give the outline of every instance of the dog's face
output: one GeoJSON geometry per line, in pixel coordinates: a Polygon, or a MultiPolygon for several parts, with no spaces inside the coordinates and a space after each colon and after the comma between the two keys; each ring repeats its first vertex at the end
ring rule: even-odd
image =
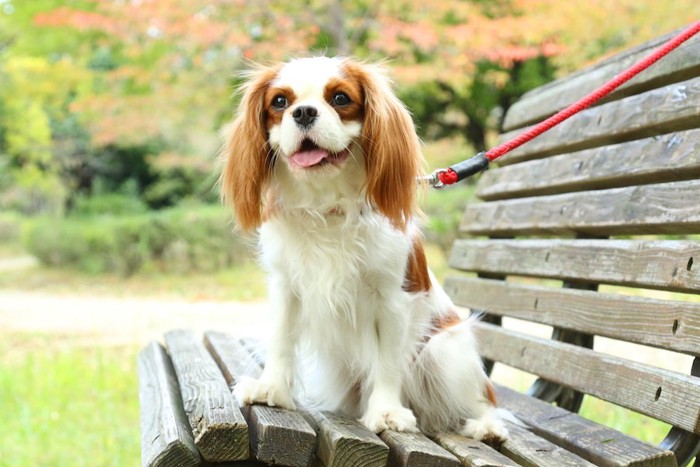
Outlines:
{"type": "Polygon", "coordinates": [[[342,174],[350,162],[363,165],[361,188],[355,196],[364,196],[369,206],[383,214],[398,228],[404,228],[415,210],[416,177],[420,171],[421,151],[410,115],[393,93],[390,85],[381,68],[344,58],[315,57],[295,60],[273,67],[259,68],[253,71],[243,89],[243,98],[224,153],[226,163],[221,179],[223,198],[233,203],[238,223],[244,229],[256,228],[262,221],[263,202],[268,191],[273,190],[284,206],[285,189],[272,174],[276,169],[286,169],[298,185],[324,178],[331,186],[334,178],[342,174]]]}
{"type": "Polygon", "coordinates": [[[362,85],[357,78],[343,69],[341,60],[328,58],[294,60],[282,67],[265,92],[264,102],[269,145],[278,157],[287,164],[292,174],[302,178],[315,171],[338,172],[350,156],[352,145],[361,135],[364,112],[364,94],[362,85]]]}

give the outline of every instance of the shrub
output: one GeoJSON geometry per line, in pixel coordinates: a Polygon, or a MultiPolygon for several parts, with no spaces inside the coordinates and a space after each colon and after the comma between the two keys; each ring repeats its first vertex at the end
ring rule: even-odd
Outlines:
{"type": "Polygon", "coordinates": [[[49,266],[74,268],[91,273],[113,272],[127,276],[144,269],[174,270],[179,272],[194,271],[211,271],[227,267],[248,257],[247,246],[233,233],[230,216],[225,208],[218,206],[193,205],[130,216],[109,215],[82,217],[69,217],[61,219],[41,218],[31,223],[23,236],[26,248],[43,263],[49,266]]]}
{"type": "Polygon", "coordinates": [[[466,205],[474,199],[475,186],[463,183],[440,191],[431,190],[426,197],[422,207],[427,217],[427,221],[425,225],[425,235],[427,240],[440,246],[445,254],[449,254],[453,241],[458,237],[458,228],[466,205]]]}
{"type": "Polygon", "coordinates": [[[134,195],[113,192],[102,194],[76,197],[73,208],[72,214],[83,216],[91,216],[109,214],[116,215],[142,214],[148,211],[148,207],[141,199],[134,195]]]}
{"type": "Polygon", "coordinates": [[[22,225],[22,219],[20,215],[12,212],[0,212],[0,243],[8,243],[16,241],[20,238],[22,225]]]}

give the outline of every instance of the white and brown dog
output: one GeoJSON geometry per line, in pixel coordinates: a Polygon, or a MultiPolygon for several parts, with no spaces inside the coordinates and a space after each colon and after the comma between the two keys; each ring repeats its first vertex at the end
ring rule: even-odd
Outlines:
{"type": "Polygon", "coordinates": [[[416,186],[422,163],[420,144],[409,113],[393,92],[382,68],[343,58],[318,57],[293,60],[280,66],[259,68],[251,72],[224,152],[225,165],[221,179],[223,198],[233,204],[239,226],[245,230],[259,229],[261,261],[269,273],[269,297],[276,313],[266,365],[260,380],[244,379],[233,390],[240,404],[262,403],[291,409],[297,400],[327,410],[340,410],[359,419],[370,430],[416,431],[419,427],[429,434],[454,429],[469,437],[505,439],[507,432],[496,411],[493,390],[483,368],[468,321],[460,321],[453,305],[428,269],[416,220],[416,186]]]}

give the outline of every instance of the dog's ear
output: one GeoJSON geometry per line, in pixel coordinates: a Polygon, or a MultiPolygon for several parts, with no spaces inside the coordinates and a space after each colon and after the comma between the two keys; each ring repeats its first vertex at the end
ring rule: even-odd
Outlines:
{"type": "Polygon", "coordinates": [[[369,201],[389,219],[396,228],[405,229],[407,223],[416,211],[416,195],[417,185],[416,178],[421,172],[422,155],[420,145],[411,116],[403,104],[392,91],[390,82],[380,66],[363,64],[348,60],[345,64],[345,72],[360,83],[364,94],[364,116],[361,143],[364,151],[367,177],[367,194],[369,201]]]}
{"type": "Polygon", "coordinates": [[[248,81],[242,88],[242,99],[235,119],[227,130],[227,140],[222,150],[224,166],[220,179],[221,197],[226,202],[232,204],[238,225],[242,230],[247,231],[257,228],[261,224],[264,192],[272,169],[273,157],[267,139],[267,131],[265,117],[265,93],[277,72],[276,68],[259,67],[248,74],[248,81]]]}

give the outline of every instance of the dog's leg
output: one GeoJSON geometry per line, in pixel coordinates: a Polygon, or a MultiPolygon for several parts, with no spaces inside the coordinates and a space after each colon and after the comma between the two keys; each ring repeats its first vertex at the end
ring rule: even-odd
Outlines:
{"type": "Polygon", "coordinates": [[[277,315],[274,320],[272,334],[268,350],[267,360],[260,379],[244,378],[234,387],[234,395],[240,405],[256,403],[264,403],[270,406],[277,406],[291,409],[295,408],[292,391],[295,365],[295,349],[298,338],[298,319],[299,303],[284,283],[284,279],[277,277],[272,280],[270,290],[271,303],[277,315]]]}
{"type": "Polygon", "coordinates": [[[418,431],[416,419],[412,411],[403,405],[401,401],[402,386],[404,374],[406,335],[408,323],[405,311],[382,303],[377,309],[375,325],[377,341],[377,360],[372,369],[368,384],[371,392],[367,402],[367,408],[360,421],[369,429],[377,433],[388,429],[398,431],[418,431]]]}

